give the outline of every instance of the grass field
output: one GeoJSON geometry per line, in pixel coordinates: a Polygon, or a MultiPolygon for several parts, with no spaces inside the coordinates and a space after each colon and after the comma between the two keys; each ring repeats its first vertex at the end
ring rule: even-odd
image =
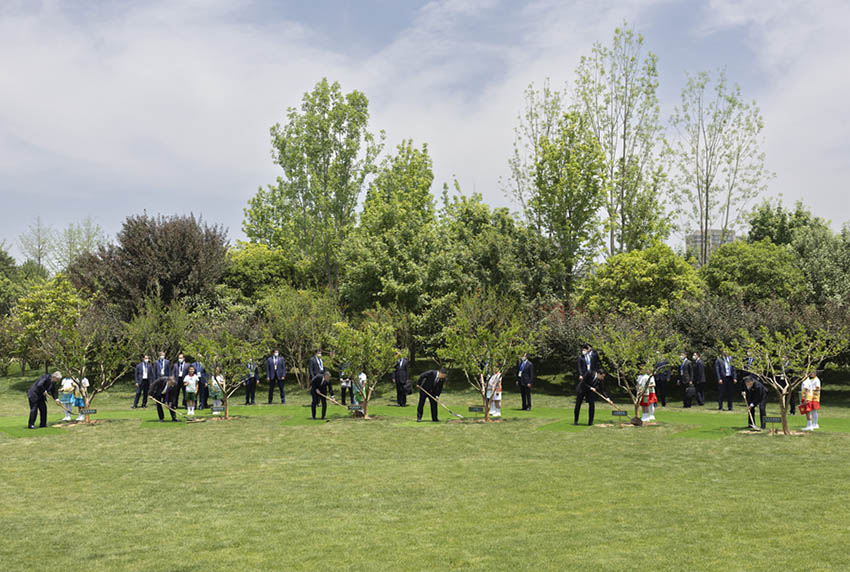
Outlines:
{"type": "MultiPolygon", "coordinates": [[[[0,570],[181,571],[212,570],[850,570],[850,485],[850,408],[830,405],[828,386],[819,433],[788,437],[745,432],[745,409],[720,413],[709,407],[687,411],[671,405],[657,413],[660,425],[645,428],[572,426],[572,397],[536,394],[533,412],[518,411],[518,394],[507,394],[504,421],[487,425],[466,420],[460,423],[415,423],[415,408],[389,407],[387,397],[378,399],[373,421],[357,421],[331,405],[329,422],[310,421],[307,393],[289,391],[289,405],[235,407],[238,420],[157,424],[155,409],[132,410],[129,384],[96,399],[98,425],[62,428],[60,409],[50,404],[50,429],[26,430],[26,378],[0,378],[0,522],[4,531],[0,554],[0,570]]],[[[452,408],[465,414],[467,406],[480,405],[473,394],[458,385],[443,395],[452,408]]],[[[597,422],[610,423],[609,407],[597,405],[597,422]]],[[[799,415],[791,424],[802,427],[799,415]]]]}

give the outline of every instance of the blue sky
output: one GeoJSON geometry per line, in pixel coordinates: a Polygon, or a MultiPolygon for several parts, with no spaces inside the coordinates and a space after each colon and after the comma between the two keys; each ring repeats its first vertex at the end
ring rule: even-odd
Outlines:
{"type": "Polygon", "coordinates": [[[278,173],[270,158],[268,129],[322,77],[339,80],[345,90],[359,89],[369,96],[372,130],[386,130],[389,150],[405,137],[430,144],[439,186],[456,175],[465,192],[478,191],[493,205],[509,205],[498,181],[504,176],[524,87],[549,77],[555,86],[572,81],[577,60],[597,41],[608,42],[615,27],[626,20],[646,37],[646,46],[659,56],[662,117],[670,117],[687,73],[726,66],[729,78],[742,86],[744,97],[756,99],[765,117],[765,148],[769,168],[776,173],[768,192],[791,202],[800,198],[837,226],[850,219],[850,138],[849,73],[850,2],[835,0],[805,2],[745,0],[661,1],[448,0],[425,2],[377,0],[355,2],[313,1],[188,1],[118,2],[0,0],[0,237],[17,255],[17,237],[37,215],[56,228],[90,215],[112,235],[127,214],[191,212],[229,227],[231,239],[241,237],[242,208],[260,185],[273,182],[278,173]]]}

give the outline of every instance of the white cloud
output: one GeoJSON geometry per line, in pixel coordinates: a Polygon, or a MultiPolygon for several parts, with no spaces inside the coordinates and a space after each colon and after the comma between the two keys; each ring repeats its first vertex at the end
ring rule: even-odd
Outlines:
{"type": "MultiPolygon", "coordinates": [[[[430,144],[439,184],[457,174],[465,191],[478,190],[493,204],[507,204],[497,184],[511,150],[514,123],[527,84],[550,76],[555,87],[572,78],[576,63],[595,41],[608,41],[614,28],[626,19],[641,31],[654,24],[666,2],[633,0],[612,5],[586,0],[537,0],[521,6],[508,0],[454,0],[429,2],[385,47],[365,56],[330,47],[325,32],[283,16],[257,21],[252,2],[160,2],[116,5],[113,9],[81,9],[79,3],[45,3],[35,10],[29,1],[0,8],[0,195],[9,208],[0,211],[5,238],[13,241],[37,213],[52,223],[93,213],[108,232],[117,230],[124,216],[142,211],[195,211],[230,227],[232,236],[238,236],[243,207],[258,185],[272,182],[278,172],[270,160],[268,129],[322,77],[339,80],[345,90],[359,89],[370,97],[373,130],[386,129],[390,147],[405,137],[430,144]]],[[[832,17],[794,4],[711,2],[707,12],[711,19],[703,34],[734,28],[746,29],[754,45],[765,44],[761,61],[776,83],[758,94],[768,125],[768,154],[780,188],[796,188],[814,168],[822,173],[821,185],[835,187],[837,162],[828,152],[847,148],[836,118],[847,119],[839,94],[849,92],[842,72],[848,49],[838,43],[846,9],[836,3],[832,17]]]]}
{"type": "Polygon", "coordinates": [[[771,185],[771,194],[781,194],[790,201],[802,199],[818,214],[839,224],[850,219],[850,198],[848,194],[850,138],[846,127],[850,122],[850,110],[843,99],[850,90],[850,77],[846,72],[850,54],[847,39],[850,32],[850,4],[844,1],[794,2],[712,0],[712,23],[715,28],[744,27],[753,50],[771,81],[760,90],[758,100],[765,118],[766,152],[770,166],[778,175],[771,185]]]}

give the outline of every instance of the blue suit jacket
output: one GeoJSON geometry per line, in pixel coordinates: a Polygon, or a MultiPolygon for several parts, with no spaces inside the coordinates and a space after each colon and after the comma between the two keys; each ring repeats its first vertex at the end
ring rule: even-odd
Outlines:
{"type": "MultiPolygon", "coordinates": [[[[718,380],[722,380],[726,377],[725,374],[725,366],[721,357],[715,360],[715,372],[718,380]]],[[[733,379],[737,379],[737,371],[734,364],[730,364],[731,368],[731,376],[733,379]]]]}
{"type": "Polygon", "coordinates": [[[187,362],[183,362],[182,374],[180,370],[180,365],[178,361],[175,361],[172,365],[172,376],[176,378],[178,381],[182,382],[183,377],[187,374],[190,364],[187,362]]]}
{"type": "Polygon", "coordinates": [[[190,364],[195,368],[196,372],[199,376],[202,384],[206,383],[207,379],[206,371],[204,367],[202,362],[195,362],[190,364]]]}
{"type": "MultiPolygon", "coordinates": [[[[135,376],[134,374],[135,383],[141,383],[143,380],[143,370],[145,363],[141,362],[136,365],[135,371],[135,376]]],[[[148,373],[147,379],[149,383],[155,380],[156,376],[154,370],[153,364],[149,363],[147,365],[148,370],[147,375],[148,373]]]]}
{"type": "Polygon", "coordinates": [[[154,380],[164,376],[166,377],[170,376],[172,373],[171,363],[168,359],[160,360],[159,359],[153,362],[154,372],[154,380]],[[162,367],[164,361],[164,374],[162,371],[162,367]]]}
{"type": "Polygon", "coordinates": [[[274,356],[269,356],[266,361],[266,372],[268,380],[277,379],[283,379],[286,374],[285,360],[283,356],[278,356],[277,367],[274,366],[274,356]]]}

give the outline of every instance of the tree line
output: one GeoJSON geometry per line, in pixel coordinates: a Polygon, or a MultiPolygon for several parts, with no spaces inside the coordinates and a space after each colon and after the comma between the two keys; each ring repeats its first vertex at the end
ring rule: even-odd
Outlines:
{"type": "MultiPolygon", "coordinates": [[[[604,340],[600,327],[615,319],[676,336],[681,346],[712,352],[765,328],[773,332],[800,326],[812,330],[841,318],[850,296],[850,226],[837,233],[800,203],[790,208],[776,200],[753,204],[770,180],[761,146],[763,122],[756,102],[746,101],[722,70],[689,76],[669,122],[662,121],[658,99],[657,56],[645,49],[643,37],[624,24],[607,44],[596,44],[579,63],[572,87],[529,86],[517,121],[515,143],[501,187],[514,200],[519,212],[488,206],[479,194],[466,194],[455,180],[435,196],[433,165],[427,144],[407,139],[385,154],[383,133],[370,129],[368,97],[323,79],[270,130],[272,158],[282,170],[275,183],[258,189],[244,209],[245,242],[229,243],[226,230],[192,215],[130,215],[112,241],[89,219],[62,230],[45,228],[39,218],[19,240],[27,261],[19,265],[0,248],[0,370],[16,359],[29,363],[52,362],[62,353],[71,369],[97,365],[107,387],[132,355],[162,349],[173,354],[194,344],[224,356],[229,346],[259,357],[273,344],[282,348],[298,373],[314,347],[336,345],[355,355],[354,340],[381,338],[388,346],[374,351],[383,357],[396,348],[462,369],[473,385],[490,363],[511,361],[524,350],[569,365],[581,341],[604,340]],[[675,251],[664,243],[674,229],[695,231],[703,238],[697,251],[675,251]],[[710,249],[712,231],[745,230],[745,239],[710,249]],[[102,356],[104,346],[123,348],[124,356],[102,356]]],[[[360,351],[356,358],[379,377],[385,364],[368,364],[360,351]]]]}

